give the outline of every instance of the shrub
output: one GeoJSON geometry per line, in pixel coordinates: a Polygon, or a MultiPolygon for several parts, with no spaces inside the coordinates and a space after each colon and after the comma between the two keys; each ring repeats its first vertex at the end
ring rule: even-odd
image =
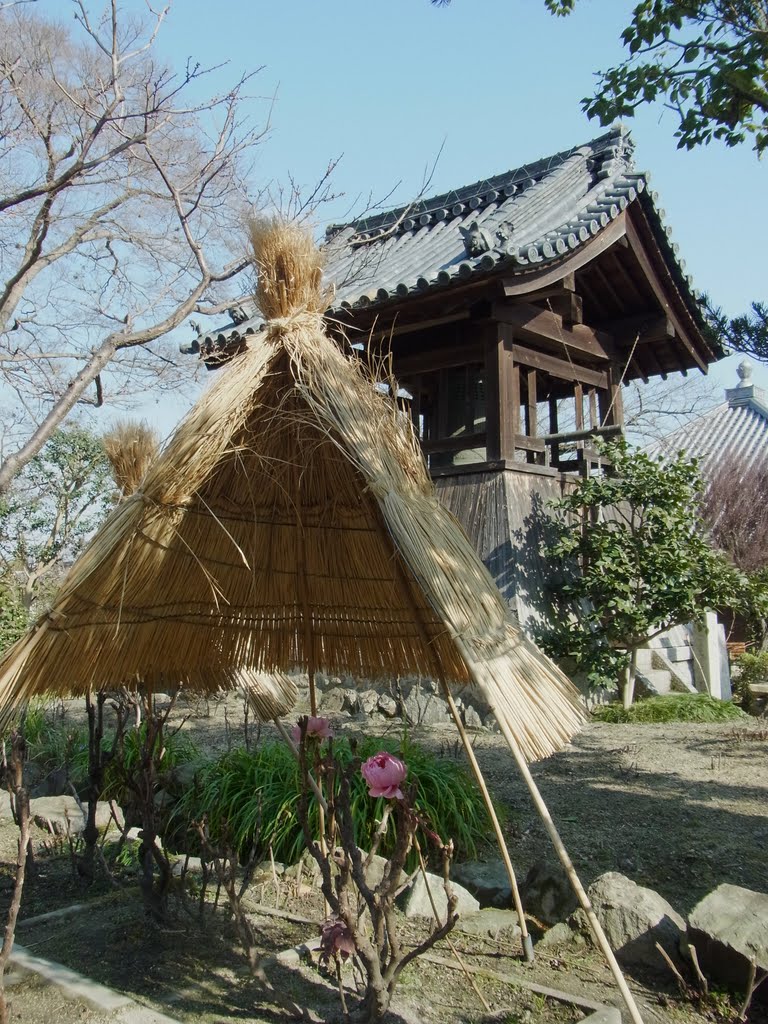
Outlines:
{"type": "Polygon", "coordinates": [[[57,718],[43,702],[34,699],[26,708],[23,718],[23,728],[29,759],[35,766],[39,779],[47,779],[56,772],[64,771],[77,789],[87,775],[88,733],[87,728],[57,718]],[[84,760],[85,774],[81,769],[84,760]]]}
{"type": "MultiPolygon", "coordinates": [[[[247,857],[255,842],[265,855],[271,847],[276,860],[295,864],[306,846],[297,812],[300,792],[300,767],[284,743],[266,743],[255,751],[233,750],[214,761],[202,762],[194,782],[177,801],[171,819],[171,833],[181,843],[183,830],[206,817],[213,842],[226,830],[241,857],[247,857]]],[[[353,746],[346,738],[335,741],[334,751],[342,765],[348,765],[355,756],[364,759],[381,750],[397,753],[409,764],[409,781],[417,782],[416,805],[435,830],[454,839],[457,857],[472,858],[490,827],[480,791],[463,767],[408,743],[400,745],[373,737],[353,746]]],[[[364,778],[356,772],[350,797],[358,845],[370,849],[376,822],[382,818],[385,800],[369,798],[364,778]]],[[[391,852],[395,832],[388,832],[379,851],[386,857],[391,852]]],[[[310,808],[316,833],[320,826],[314,801],[310,808]]]]}
{"type": "Polygon", "coordinates": [[[744,712],[731,702],[717,699],[705,694],[675,694],[648,698],[640,701],[629,708],[625,708],[618,704],[603,705],[593,712],[593,717],[599,721],[616,724],[639,723],[696,722],[714,722],[740,720],[745,717],[744,712]]]}
{"type": "Polygon", "coordinates": [[[736,671],[733,678],[734,699],[746,713],[756,713],[756,702],[750,688],[754,684],[768,684],[768,651],[762,651],[758,653],[747,652],[741,655],[735,660],[734,667],[736,671]]]}

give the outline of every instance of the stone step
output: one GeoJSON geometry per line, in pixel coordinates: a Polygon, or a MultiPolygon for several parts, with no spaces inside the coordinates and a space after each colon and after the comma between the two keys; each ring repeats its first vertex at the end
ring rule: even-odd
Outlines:
{"type": "Polygon", "coordinates": [[[638,675],[646,686],[654,693],[658,695],[662,695],[670,693],[672,689],[672,673],[667,670],[650,669],[644,670],[638,669],[638,675]]]}
{"type": "Polygon", "coordinates": [[[666,647],[659,649],[669,661],[676,663],[693,661],[693,651],[689,645],[681,646],[666,647]]]}

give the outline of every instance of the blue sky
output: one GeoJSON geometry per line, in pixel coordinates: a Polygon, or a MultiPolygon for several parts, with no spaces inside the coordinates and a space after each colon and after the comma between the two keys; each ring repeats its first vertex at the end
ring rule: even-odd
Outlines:
{"type": "MultiPolygon", "coordinates": [[[[245,70],[265,66],[254,81],[253,116],[264,119],[272,104],[272,131],[261,148],[257,172],[263,180],[283,181],[289,172],[307,185],[318,178],[331,158],[342,156],[333,183],[346,196],[322,212],[322,223],[344,218],[357,196],[382,197],[398,186],[391,202],[406,201],[419,191],[425,171],[443,148],[432,179],[431,192],[455,187],[585,141],[604,130],[581,112],[579,99],[592,90],[595,70],[621,60],[620,32],[634,4],[621,0],[580,0],[575,14],[563,20],[548,15],[543,0],[457,0],[442,9],[424,0],[176,0],[159,42],[167,60],[181,66],[189,56],[206,64],[230,63],[217,76],[222,84],[245,70]]],[[[647,109],[628,123],[635,138],[637,166],[651,171],[652,182],[695,284],[732,314],[740,312],[755,298],[768,298],[763,243],[768,236],[768,206],[763,198],[766,170],[747,145],[730,150],[718,144],[689,152],[675,149],[673,116],[659,107],[647,109]]],[[[725,385],[735,383],[735,358],[710,371],[725,385]]],[[[65,13],[66,0],[42,0],[41,8],[65,13]]],[[[756,368],[756,382],[768,388],[768,367],[756,368]]],[[[124,0],[126,8],[143,10],[143,0],[124,0]]]]}

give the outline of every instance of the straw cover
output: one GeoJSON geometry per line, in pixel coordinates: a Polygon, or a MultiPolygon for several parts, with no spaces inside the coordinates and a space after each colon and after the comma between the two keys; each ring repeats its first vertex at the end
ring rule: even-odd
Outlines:
{"type": "Polygon", "coordinates": [[[348,674],[364,679],[417,675],[479,685],[497,716],[504,716],[528,759],[549,755],[568,741],[584,720],[578,693],[562,673],[511,624],[507,606],[459,524],[438,502],[410,423],[394,401],[374,388],[369,374],[324,334],[321,261],[309,235],[297,227],[276,222],[252,227],[259,298],[268,326],[219,375],[148,470],[139,488],[116,507],[67,576],[51,608],[0,660],[0,718],[5,721],[34,694],[73,694],[124,685],[161,690],[179,685],[199,691],[212,691],[258,678],[265,693],[270,691],[268,676],[276,673],[271,709],[288,709],[292,693],[282,674],[296,669],[348,674]]]}

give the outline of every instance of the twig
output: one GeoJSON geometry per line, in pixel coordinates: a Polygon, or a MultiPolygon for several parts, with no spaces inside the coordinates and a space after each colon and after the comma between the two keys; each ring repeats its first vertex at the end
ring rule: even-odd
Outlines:
{"type": "MultiPolygon", "coordinates": [[[[457,948],[447,934],[445,939],[453,955],[479,999],[486,1013],[491,1013],[491,1007],[484,997],[473,977],[466,969],[466,965],[460,955],[457,948]]],[[[436,921],[440,925],[440,919],[430,886],[423,855],[417,838],[414,834],[414,845],[418,855],[420,868],[431,907],[436,921]]]]}

